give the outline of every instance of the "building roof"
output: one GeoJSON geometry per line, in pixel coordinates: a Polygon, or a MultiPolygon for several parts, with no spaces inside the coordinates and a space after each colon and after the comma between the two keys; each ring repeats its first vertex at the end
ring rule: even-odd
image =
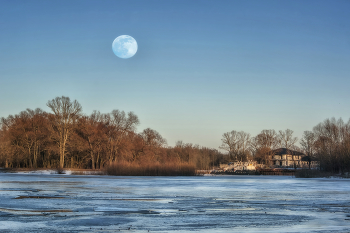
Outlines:
{"type": "Polygon", "coordinates": [[[284,148],[280,148],[278,149],[272,150],[267,153],[270,155],[282,155],[286,154],[291,155],[298,155],[305,156],[305,154],[300,152],[284,148]]]}

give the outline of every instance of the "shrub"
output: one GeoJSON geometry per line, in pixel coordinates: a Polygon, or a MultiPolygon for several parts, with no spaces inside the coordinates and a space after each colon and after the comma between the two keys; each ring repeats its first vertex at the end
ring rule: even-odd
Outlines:
{"type": "Polygon", "coordinates": [[[296,170],[295,175],[296,178],[316,178],[325,177],[329,177],[332,176],[328,173],[323,171],[312,169],[299,169],[301,170],[296,170]]]}

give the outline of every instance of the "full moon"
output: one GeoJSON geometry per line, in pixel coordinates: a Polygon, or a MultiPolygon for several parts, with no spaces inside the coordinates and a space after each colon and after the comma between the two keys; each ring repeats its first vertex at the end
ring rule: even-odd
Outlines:
{"type": "Polygon", "coordinates": [[[112,45],[112,49],[115,55],[121,58],[126,59],[131,57],[135,55],[137,51],[138,47],[136,40],[132,37],[128,35],[120,35],[122,36],[118,36],[113,42],[112,45]]]}

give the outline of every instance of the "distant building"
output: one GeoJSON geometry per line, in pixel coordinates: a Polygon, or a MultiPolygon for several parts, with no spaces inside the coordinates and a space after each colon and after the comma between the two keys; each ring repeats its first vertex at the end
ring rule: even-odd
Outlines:
{"type": "MultiPolygon", "coordinates": [[[[280,148],[275,150],[270,151],[267,155],[268,159],[268,165],[271,166],[275,167],[296,168],[308,168],[309,166],[308,161],[304,161],[303,159],[306,155],[303,153],[297,151],[291,150],[284,148],[280,148]]],[[[319,162],[317,161],[311,161],[310,168],[315,168],[319,167],[319,162]]]]}
{"type": "MultiPolygon", "coordinates": [[[[267,164],[265,165],[256,163],[258,161],[238,162],[240,161],[231,162],[227,164],[220,164],[220,168],[224,171],[236,171],[255,170],[258,168],[264,168],[268,167],[273,168],[309,168],[309,162],[306,158],[306,156],[304,153],[284,148],[278,148],[280,149],[271,150],[266,154],[267,158],[267,164]]],[[[310,161],[310,168],[319,168],[320,164],[319,161],[310,161]]]]}
{"type": "Polygon", "coordinates": [[[220,164],[220,168],[225,171],[237,171],[252,170],[256,170],[257,162],[255,161],[241,162],[235,161],[237,162],[231,162],[227,164],[220,164]]]}

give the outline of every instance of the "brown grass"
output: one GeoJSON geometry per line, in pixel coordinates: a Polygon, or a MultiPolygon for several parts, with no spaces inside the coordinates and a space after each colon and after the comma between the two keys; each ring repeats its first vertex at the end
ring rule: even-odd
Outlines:
{"type": "Polygon", "coordinates": [[[185,163],[164,163],[166,164],[152,163],[142,164],[123,161],[119,162],[115,162],[110,165],[106,167],[106,172],[108,175],[129,176],[192,176],[196,175],[195,166],[191,164],[185,163]]]}

